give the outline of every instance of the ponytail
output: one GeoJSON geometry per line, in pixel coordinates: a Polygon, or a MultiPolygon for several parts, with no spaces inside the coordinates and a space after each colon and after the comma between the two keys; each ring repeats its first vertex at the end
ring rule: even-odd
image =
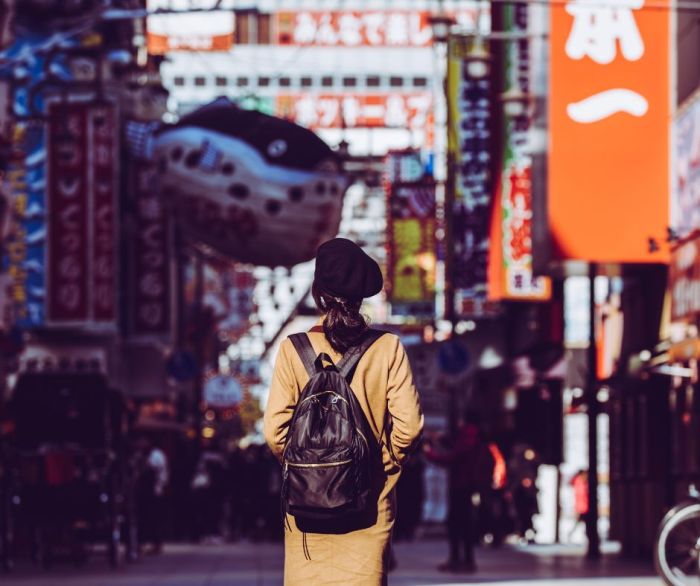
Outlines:
{"type": "Polygon", "coordinates": [[[352,300],[333,296],[323,291],[314,283],[312,287],[312,294],[318,308],[325,316],[323,327],[324,333],[332,348],[339,353],[343,354],[350,348],[360,343],[368,327],[365,319],[360,312],[362,300],[352,300]]]}

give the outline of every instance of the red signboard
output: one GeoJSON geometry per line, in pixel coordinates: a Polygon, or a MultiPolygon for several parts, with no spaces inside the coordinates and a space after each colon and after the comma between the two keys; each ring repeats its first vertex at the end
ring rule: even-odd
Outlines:
{"type": "Polygon", "coordinates": [[[671,306],[672,320],[695,319],[700,313],[700,235],[696,232],[693,236],[679,244],[673,249],[671,261],[669,268],[669,286],[671,297],[671,306]]]}
{"type": "Polygon", "coordinates": [[[136,335],[166,335],[170,329],[170,271],[169,267],[170,247],[168,216],[156,189],[156,170],[154,166],[142,161],[131,160],[131,175],[132,183],[130,191],[134,213],[134,236],[131,246],[131,315],[132,333],[136,335]]]}
{"type": "Polygon", "coordinates": [[[117,131],[116,112],[113,106],[105,104],[93,107],[90,113],[92,178],[93,194],[91,210],[93,234],[91,247],[92,259],[92,316],[95,322],[114,322],[116,318],[116,302],[117,276],[115,234],[116,225],[115,192],[116,166],[116,135],[117,131]]]}
{"type": "Polygon", "coordinates": [[[427,132],[434,124],[433,119],[432,98],[430,92],[414,92],[416,93],[336,94],[311,94],[307,93],[289,94],[281,94],[277,96],[276,111],[277,115],[290,119],[301,125],[314,129],[320,128],[393,127],[427,132]]]}
{"type": "MultiPolygon", "coordinates": [[[[432,32],[429,12],[424,12],[401,10],[368,10],[364,11],[312,11],[278,12],[276,16],[276,39],[278,44],[287,45],[342,46],[347,47],[372,46],[421,47],[432,44],[432,32]]],[[[474,30],[477,28],[478,13],[476,3],[472,8],[458,11],[452,15],[463,28],[474,30]]]]}
{"type": "Polygon", "coordinates": [[[89,287],[88,266],[88,227],[89,223],[88,204],[88,163],[87,159],[88,127],[88,105],[62,103],[49,106],[48,141],[48,271],[47,316],[49,321],[55,323],[85,322],[88,318],[88,291],[89,287]]]}

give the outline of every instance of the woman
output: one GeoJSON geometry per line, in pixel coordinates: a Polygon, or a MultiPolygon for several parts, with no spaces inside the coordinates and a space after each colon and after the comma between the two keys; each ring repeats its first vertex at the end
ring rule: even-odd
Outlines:
{"type": "MultiPolygon", "coordinates": [[[[397,336],[384,334],[369,348],[358,364],[351,382],[352,390],[359,402],[381,450],[382,466],[375,481],[377,485],[377,508],[370,525],[357,530],[316,533],[300,529],[292,516],[287,515],[288,529],[285,533],[285,586],[337,584],[364,586],[379,586],[386,583],[390,538],[395,516],[394,489],[403,463],[413,448],[421,432],[423,420],[407,356],[397,336]]],[[[336,365],[345,352],[362,341],[369,327],[360,313],[362,299],[379,293],[384,285],[379,266],[351,240],[337,238],[320,245],[317,255],[312,295],[322,316],[308,334],[316,355],[326,352],[336,365]]],[[[274,454],[281,460],[291,419],[301,391],[310,378],[289,339],[282,342],[275,366],[264,421],[265,437],[274,454]]]]}

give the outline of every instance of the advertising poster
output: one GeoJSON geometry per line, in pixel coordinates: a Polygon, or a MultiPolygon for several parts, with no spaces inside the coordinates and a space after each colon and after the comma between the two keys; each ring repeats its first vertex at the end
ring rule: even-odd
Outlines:
{"type": "Polygon", "coordinates": [[[421,317],[432,317],[435,311],[436,247],[435,232],[436,228],[435,183],[430,179],[425,179],[420,182],[410,183],[396,183],[388,185],[388,271],[387,288],[393,314],[421,317]]]}
{"type": "Polygon", "coordinates": [[[451,206],[450,240],[454,249],[449,259],[448,274],[454,290],[455,312],[459,315],[470,315],[487,300],[487,269],[489,245],[489,228],[491,209],[491,177],[490,82],[488,78],[479,79],[471,78],[466,58],[471,48],[472,37],[451,36],[448,43],[448,70],[447,74],[448,104],[448,183],[452,196],[451,206]]]}
{"type": "MultiPolygon", "coordinates": [[[[500,299],[542,301],[549,300],[551,293],[551,285],[548,278],[533,276],[532,237],[532,159],[528,153],[529,133],[532,120],[527,96],[531,94],[530,79],[530,60],[529,39],[524,39],[506,44],[505,59],[505,92],[502,98],[503,112],[501,171],[498,187],[496,214],[500,214],[502,263],[501,290],[496,296],[500,299]],[[516,116],[507,105],[508,99],[519,100],[523,111],[516,116]]],[[[504,7],[506,27],[515,33],[528,31],[528,4],[515,4],[504,7]]]]}
{"type": "Polygon", "coordinates": [[[693,96],[684,105],[675,120],[675,143],[674,147],[676,163],[676,175],[672,209],[672,226],[679,236],[683,237],[700,228],[700,92],[693,96]]]}

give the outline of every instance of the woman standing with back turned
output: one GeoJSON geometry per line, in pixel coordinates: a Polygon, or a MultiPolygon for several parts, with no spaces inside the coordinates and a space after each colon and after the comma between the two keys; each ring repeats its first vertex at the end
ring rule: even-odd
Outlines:
{"type": "MultiPolygon", "coordinates": [[[[371,344],[347,378],[373,436],[378,465],[371,478],[373,503],[366,521],[354,526],[341,523],[331,526],[314,524],[287,514],[285,537],[285,586],[320,586],[328,584],[351,586],[380,586],[386,584],[390,539],[396,511],[394,489],[404,462],[413,448],[422,430],[423,419],[407,356],[397,336],[384,333],[371,344]]],[[[360,312],[362,299],[379,293],[384,285],[379,265],[351,240],[337,238],[320,245],[317,254],[313,290],[313,295],[322,317],[308,334],[315,356],[325,353],[337,366],[348,350],[360,346],[372,334],[360,312]]],[[[276,362],[264,419],[265,437],[274,454],[282,461],[293,415],[302,390],[310,379],[307,369],[291,341],[287,339],[282,342],[276,362]]]]}

